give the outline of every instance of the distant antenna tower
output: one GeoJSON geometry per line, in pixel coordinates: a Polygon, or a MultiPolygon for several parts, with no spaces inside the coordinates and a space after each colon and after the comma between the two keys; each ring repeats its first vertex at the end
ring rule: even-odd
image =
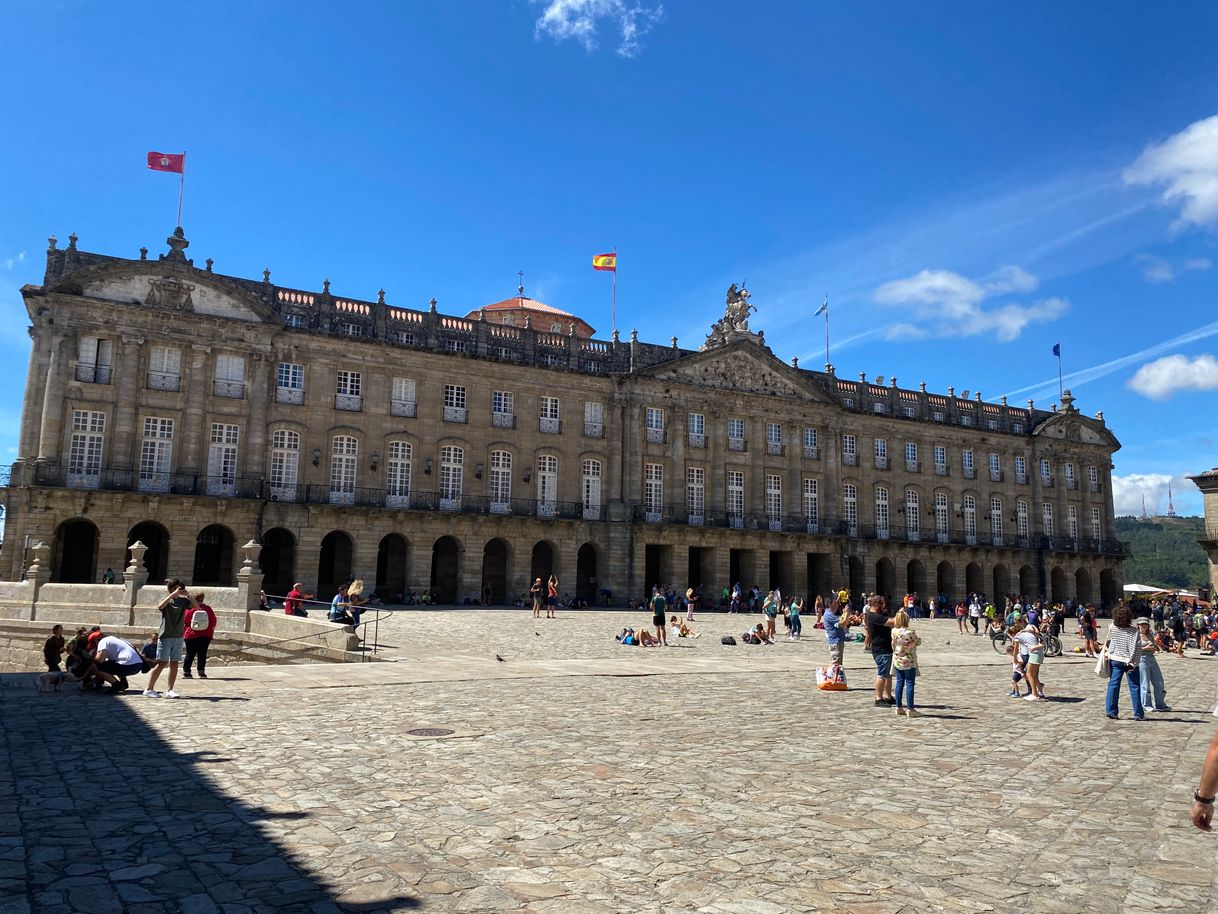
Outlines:
{"type": "Polygon", "coordinates": [[[1146,503],[1144,491],[1141,496],[1142,509],[1141,514],[1141,520],[1148,520],[1149,518],[1146,507],[1146,503]]]}
{"type": "Polygon", "coordinates": [[[1166,516],[1171,517],[1175,517],[1176,513],[1172,499],[1172,492],[1170,486],[1168,488],[1168,503],[1166,516]]]}

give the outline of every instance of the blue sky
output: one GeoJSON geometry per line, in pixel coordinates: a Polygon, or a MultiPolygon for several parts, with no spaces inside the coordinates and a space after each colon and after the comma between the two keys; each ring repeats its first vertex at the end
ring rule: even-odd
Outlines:
{"type": "Polygon", "coordinates": [[[586,0],[367,3],[357,10],[320,4],[101,5],[62,1],[9,6],[5,66],[0,74],[9,137],[0,150],[0,408],[0,455],[13,455],[28,346],[19,286],[41,282],[46,236],[79,233],[81,248],[134,257],[142,244],[157,252],[175,222],[176,177],[145,170],[146,151],[188,151],[184,224],[197,260],[214,257],[217,270],[316,290],[327,276],[337,293],[419,308],[434,295],[443,311],[464,312],[513,294],[520,269],[529,295],[579,314],[609,336],[609,275],[591,271],[590,255],[618,247],[618,329],[695,347],[721,312],[726,285],[746,279],[759,312],[752,318],[778,356],[823,365],[823,324],[809,315],[829,293],[833,361],[842,376],[879,375],[1047,405],[1057,399],[1055,342],[1061,341],[1068,382],[1084,412],[1102,411],[1125,447],[1116,456],[1118,507],[1165,508],[1169,482],[1181,513],[1200,513],[1200,496],[1181,477],[1218,465],[1218,56],[1218,5],[1206,2],[1149,3],[851,3],[586,0]]]}

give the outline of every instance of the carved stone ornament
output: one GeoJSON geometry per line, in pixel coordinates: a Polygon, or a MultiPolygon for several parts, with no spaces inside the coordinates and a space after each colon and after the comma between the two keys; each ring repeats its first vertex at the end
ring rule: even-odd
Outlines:
{"type": "Polygon", "coordinates": [[[657,380],[688,384],[700,387],[784,397],[793,397],[801,393],[791,381],[755,356],[742,354],[724,359],[712,358],[703,360],[698,364],[691,364],[656,373],[657,380]]]}
{"type": "Polygon", "coordinates": [[[192,295],[195,285],[171,278],[149,279],[149,290],[145,303],[150,306],[164,307],[177,311],[191,310],[193,306],[192,295]]]}
{"type": "Polygon", "coordinates": [[[724,317],[713,324],[706,341],[701,349],[715,348],[745,338],[760,342],[760,335],[750,332],[748,322],[750,312],[757,310],[749,301],[751,295],[747,288],[738,287],[734,282],[727,291],[724,317]]]}

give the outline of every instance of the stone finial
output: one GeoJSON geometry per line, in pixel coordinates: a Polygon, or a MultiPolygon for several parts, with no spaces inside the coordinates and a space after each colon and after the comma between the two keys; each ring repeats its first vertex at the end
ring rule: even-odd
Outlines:
{"type": "Polygon", "coordinates": [[[890,387],[894,389],[898,388],[897,387],[897,376],[892,376],[890,380],[890,387]]]}
{"type": "Polygon", "coordinates": [[[524,320],[523,328],[526,330],[532,330],[532,323],[531,316],[526,313],[524,320]]]}
{"type": "Polygon", "coordinates": [[[637,343],[638,339],[638,333],[637,329],[632,329],[631,334],[631,343],[637,343]]]}
{"type": "Polygon", "coordinates": [[[205,262],[205,266],[206,272],[210,273],[213,272],[213,268],[214,260],[211,258],[207,258],[205,262]]]}
{"type": "Polygon", "coordinates": [[[139,250],[140,256],[140,261],[146,261],[149,249],[145,246],[141,246],[139,250]]]}
{"type": "Polygon", "coordinates": [[[568,336],[572,338],[575,334],[575,325],[572,321],[569,325],[568,336]]]}
{"type": "Polygon", "coordinates": [[[1075,411],[1073,406],[1074,402],[1074,398],[1071,393],[1070,389],[1065,389],[1061,398],[1062,408],[1069,413],[1075,411]]]}
{"type": "Polygon", "coordinates": [[[948,385],[947,392],[949,397],[955,397],[955,390],[954,386],[948,385]]]}
{"type": "Polygon", "coordinates": [[[927,385],[925,381],[920,381],[919,388],[920,392],[925,393],[927,392],[927,385]]]}
{"type": "Polygon", "coordinates": [[[48,237],[48,253],[56,252],[57,246],[57,238],[53,235],[48,237]]]}
{"type": "Polygon", "coordinates": [[[166,240],[170,250],[169,254],[161,255],[162,260],[181,263],[186,261],[184,252],[189,245],[189,241],[185,237],[183,227],[177,226],[166,240]]]}
{"type": "Polygon", "coordinates": [[[479,309],[478,316],[477,320],[482,323],[486,322],[485,313],[483,309],[479,309]]]}
{"type": "Polygon", "coordinates": [[[865,383],[867,379],[865,372],[859,372],[859,381],[865,383]]]}
{"type": "Polygon", "coordinates": [[[1094,418],[1102,423],[1104,422],[1104,414],[1102,410],[1101,411],[1097,411],[1094,418]]]}
{"type": "Polygon", "coordinates": [[[975,392],[975,399],[978,403],[982,401],[982,395],[980,391],[975,392]]]}
{"type": "Polygon", "coordinates": [[[262,547],[259,542],[251,538],[246,544],[240,547],[243,554],[243,562],[241,571],[247,573],[257,573],[261,571],[258,565],[258,557],[262,547]]]}
{"type": "Polygon", "coordinates": [[[825,373],[831,376],[835,376],[835,367],[830,363],[825,363],[825,373]]]}
{"type": "Polygon", "coordinates": [[[793,368],[798,368],[798,357],[792,357],[791,362],[793,368]]]}
{"type": "Polygon", "coordinates": [[[429,301],[429,313],[437,313],[437,302],[436,298],[432,297],[429,301]]]}
{"type": "Polygon", "coordinates": [[[1000,399],[1002,407],[1003,406],[1007,406],[1007,397],[1006,395],[1002,395],[1000,399]]]}
{"type": "Polygon", "coordinates": [[[620,342],[620,332],[615,328],[612,332],[612,341],[615,345],[620,342]]]}
{"type": "Polygon", "coordinates": [[[377,303],[381,305],[385,305],[385,290],[382,288],[378,290],[378,294],[377,303]]]}
{"type": "Polygon", "coordinates": [[[675,335],[671,339],[671,345],[673,349],[677,349],[678,347],[677,345],[678,339],[675,335]]]}
{"type": "Polygon", "coordinates": [[[133,578],[143,570],[144,566],[144,557],[148,547],[137,539],[128,549],[130,556],[130,561],[126,571],[126,575],[129,579],[133,578]]]}
{"type": "Polygon", "coordinates": [[[50,570],[50,560],[51,550],[50,546],[41,541],[37,541],[31,548],[33,555],[33,559],[27,570],[27,576],[30,578],[35,578],[41,573],[49,574],[50,570]]]}
{"type": "Polygon", "coordinates": [[[77,248],[77,243],[78,237],[75,233],[69,234],[69,240],[68,251],[75,251],[77,248]]]}
{"type": "Polygon", "coordinates": [[[271,272],[269,267],[264,269],[263,274],[263,283],[269,284],[271,272]]]}
{"type": "Polygon", "coordinates": [[[1034,400],[1030,398],[1027,401],[1027,408],[1031,411],[1034,407],[1034,400]]]}
{"type": "Polygon", "coordinates": [[[323,280],[322,288],[323,294],[327,295],[330,294],[330,280],[327,278],[323,280]]]}

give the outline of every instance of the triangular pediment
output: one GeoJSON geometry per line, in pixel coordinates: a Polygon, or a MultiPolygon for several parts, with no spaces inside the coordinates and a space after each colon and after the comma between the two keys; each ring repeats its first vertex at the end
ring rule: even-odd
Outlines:
{"type": "Polygon", "coordinates": [[[797,369],[781,362],[766,349],[747,339],[727,346],[699,352],[651,367],[639,373],[651,376],[660,381],[705,389],[712,389],[788,399],[801,399],[830,404],[836,402],[819,385],[797,369]]]}
{"type": "Polygon", "coordinates": [[[1116,450],[1121,448],[1120,443],[1106,426],[1098,420],[1085,416],[1075,410],[1067,411],[1062,410],[1037,425],[1032,434],[1045,438],[1099,445],[1116,450]]]}

